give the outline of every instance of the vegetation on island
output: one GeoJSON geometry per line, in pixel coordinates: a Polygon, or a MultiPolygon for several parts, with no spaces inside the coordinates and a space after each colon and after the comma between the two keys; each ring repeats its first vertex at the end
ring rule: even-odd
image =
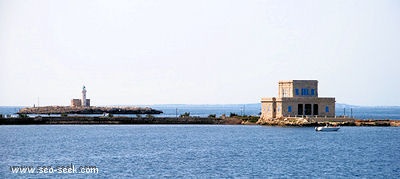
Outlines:
{"type": "Polygon", "coordinates": [[[233,119],[237,119],[241,120],[243,124],[254,124],[258,121],[260,117],[258,116],[253,116],[243,115],[239,115],[235,113],[230,113],[229,118],[233,119]]]}
{"type": "Polygon", "coordinates": [[[155,118],[154,115],[150,114],[146,114],[146,118],[150,119],[154,119],[155,118]]]}
{"type": "Polygon", "coordinates": [[[261,117],[257,116],[249,116],[243,115],[245,116],[239,116],[239,118],[241,118],[243,122],[256,123],[259,119],[261,117]]]}
{"type": "Polygon", "coordinates": [[[181,113],[180,118],[185,118],[190,117],[190,112],[186,112],[182,114],[181,113]]]}
{"type": "Polygon", "coordinates": [[[216,114],[211,114],[207,116],[209,117],[207,118],[216,118],[216,114]]]}
{"type": "Polygon", "coordinates": [[[26,114],[18,114],[19,118],[28,118],[28,115],[26,114]]]}
{"type": "Polygon", "coordinates": [[[229,116],[229,117],[233,117],[240,116],[238,114],[234,113],[231,112],[229,116]]]}

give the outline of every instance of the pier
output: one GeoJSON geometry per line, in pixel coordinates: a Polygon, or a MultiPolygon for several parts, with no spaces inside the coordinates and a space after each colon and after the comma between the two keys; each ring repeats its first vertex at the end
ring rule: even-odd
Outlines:
{"type": "Polygon", "coordinates": [[[77,116],[55,117],[26,117],[8,118],[4,118],[0,119],[0,125],[45,125],[64,124],[95,125],[102,124],[106,125],[119,124],[241,124],[243,120],[232,118],[227,118],[223,119],[221,118],[199,117],[181,117],[177,118],[171,117],[154,117],[150,115],[144,117],[95,117],[77,116]]]}

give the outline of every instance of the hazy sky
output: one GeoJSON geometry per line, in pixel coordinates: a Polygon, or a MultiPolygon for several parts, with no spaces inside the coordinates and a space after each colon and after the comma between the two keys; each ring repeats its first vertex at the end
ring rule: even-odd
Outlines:
{"type": "Polygon", "coordinates": [[[81,0],[0,0],[0,105],[32,105],[37,103],[39,97],[40,105],[69,105],[72,98],[80,98],[82,86],[86,85],[88,97],[93,105],[140,104],[177,104],[188,103],[201,104],[258,103],[261,97],[277,96],[278,81],[292,79],[319,79],[319,96],[336,97],[336,102],[360,105],[400,105],[400,5],[400,1],[370,0],[334,0],[330,1],[302,0],[285,1],[253,0],[115,0],[111,1],[81,0]]]}

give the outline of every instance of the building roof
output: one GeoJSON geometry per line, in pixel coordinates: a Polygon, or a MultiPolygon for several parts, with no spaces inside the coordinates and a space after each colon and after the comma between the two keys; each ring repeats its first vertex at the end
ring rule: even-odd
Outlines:
{"type": "Polygon", "coordinates": [[[286,83],[301,82],[318,82],[318,80],[280,80],[279,83],[286,83]]]}

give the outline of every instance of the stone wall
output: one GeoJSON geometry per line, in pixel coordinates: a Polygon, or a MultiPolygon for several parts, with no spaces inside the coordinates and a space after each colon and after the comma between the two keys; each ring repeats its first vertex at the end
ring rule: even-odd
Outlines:
{"type": "Polygon", "coordinates": [[[261,104],[261,114],[262,112],[261,117],[264,118],[273,118],[275,117],[274,113],[274,109],[276,109],[276,102],[275,104],[276,98],[263,98],[261,104]]]}

